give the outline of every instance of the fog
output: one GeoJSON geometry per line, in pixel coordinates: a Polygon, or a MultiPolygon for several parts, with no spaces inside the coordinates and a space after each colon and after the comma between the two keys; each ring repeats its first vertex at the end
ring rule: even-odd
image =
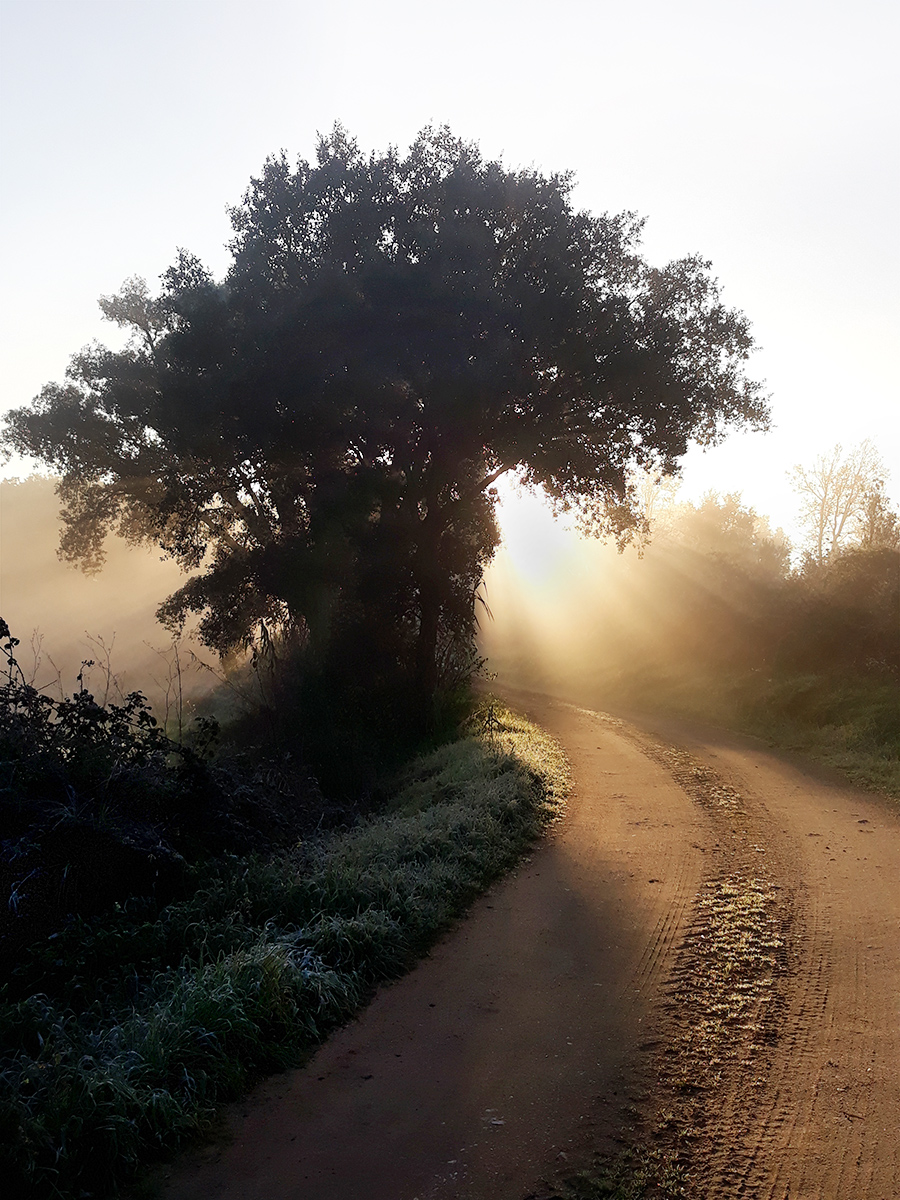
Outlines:
{"type": "MultiPolygon", "coordinates": [[[[768,675],[773,667],[804,671],[839,665],[864,670],[896,658],[896,550],[835,564],[833,570],[806,577],[790,571],[790,547],[782,533],[742,503],[740,496],[708,496],[698,504],[678,504],[673,484],[648,492],[653,528],[650,543],[619,552],[613,544],[577,534],[565,518],[556,519],[541,498],[501,484],[502,543],[480,590],[487,607],[479,606],[479,651],[499,680],[593,704],[631,697],[642,702],[667,688],[690,689],[721,673],[768,675]]],[[[218,660],[189,635],[179,643],[179,677],[170,634],[155,620],[156,608],[185,578],[175,563],[161,560],[159,549],[130,547],[117,538],[108,539],[106,566],[92,577],[58,560],[59,506],[51,479],[32,477],[24,482],[0,482],[0,612],[21,644],[16,654],[27,679],[55,694],[72,692],[83,660],[94,660],[85,673],[86,684],[101,703],[137,689],[147,694],[160,718],[172,717],[177,683],[188,701],[182,716],[189,718],[191,701],[214,686],[218,660]]]]}
{"type": "MultiPolygon", "coordinates": [[[[106,541],[106,563],[100,572],[91,576],[58,558],[60,504],[51,478],[32,476],[23,481],[0,480],[0,612],[21,644],[15,653],[27,679],[54,694],[73,692],[83,661],[94,661],[85,671],[85,684],[102,703],[135,689],[145,692],[161,716],[174,667],[171,635],[155,618],[156,607],[186,578],[176,564],[162,559],[157,547],[134,547],[113,536],[106,541]]],[[[649,563],[631,550],[620,556],[614,547],[576,534],[554,518],[542,500],[506,489],[503,510],[504,543],[489,571],[483,588],[492,616],[482,611],[480,643],[492,670],[521,683],[559,690],[580,682],[588,685],[620,668],[623,650],[634,645],[637,628],[658,621],[654,601],[646,593],[649,563]]],[[[216,657],[188,636],[181,644],[182,682],[190,696],[211,687],[213,674],[196,666],[195,657],[215,667],[216,657]]]]}
{"type": "Polygon", "coordinates": [[[620,647],[637,633],[637,619],[628,604],[635,551],[629,549],[625,558],[610,544],[581,536],[554,519],[548,508],[535,498],[527,497],[505,504],[501,519],[504,540],[486,575],[483,587],[489,610],[480,620],[479,646],[489,669],[507,683],[574,696],[614,669],[620,647]]]}
{"type": "MultiPolygon", "coordinates": [[[[154,618],[159,603],[186,579],[177,564],[162,560],[158,548],[131,547],[115,536],[107,540],[107,561],[101,572],[92,576],[58,559],[60,505],[51,478],[32,476],[23,481],[0,480],[0,612],[21,644],[15,653],[28,681],[54,694],[74,692],[82,662],[93,660],[94,665],[85,669],[85,684],[99,701],[116,700],[131,690],[142,690],[153,703],[158,716],[164,715],[166,690],[175,684],[171,634],[154,618]]],[[[181,643],[182,685],[189,696],[209,688],[212,677],[192,663],[192,649],[212,665],[216,660],[188,639],[181,643]]]]}
{"type": "Polygon", "coordinates": [[[706,498],[700,505],[678,505],[670,493],[654,516],[651,541],[619,551],[614,544],[578,534],[569,521],[555,519],[542,498],[508,488],[502,494],[500,518],[504,541],[486,575],[484,589],[489,611],[480,620],[479,646],[491,670],[506,682],[597,702],[610,692],[653,686],[668,676],[681,678],[709,667],[741,669],[757,665],[767,654],[761,633],[786,577],[790,547],[780,530],[772,531],[766,518],[743,507],[738,496],[706,498]]]}

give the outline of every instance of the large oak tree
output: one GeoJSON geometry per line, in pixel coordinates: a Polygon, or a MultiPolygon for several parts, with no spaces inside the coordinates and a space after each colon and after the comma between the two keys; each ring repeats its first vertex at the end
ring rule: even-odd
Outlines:
{"type": "Polygon", "coordinates": [[[16,452],[38,457],[60,474],[64,514],[63,554],[91,569],[101,565],[103,537],[112,529],[129,539],[153,541],[196,574],[163,605],[162,615],[175,622],[196,611],[205,641],[222,651],[251,641],[261,625],[291,625],[319,655],[365,628],[368,651],[411,673],[423,695],[435,691],[441,641],[471,633],[474,590],[496,543],[491,484],[513,471],[601,529],[622,537],[639,521],[628,483],[634,466],[672,472],[691,441],[714,442],[731,427],[766,425],[766,400],[744,371],[753,342],[744,315],[723,306],[707,262],[691,257],[654,269],[639,254],[641,223],[632,213],[594,216],[573,207],[570,176],[507,170],[446,130],[425,129],[407,153],[364,154],[339,126],[319,144],[315,163],[271,157],[233,212],[232,267],[220,283],[183,251],[154,296],[139,279],[100,302],[105,314],[134,333],[126,351],[91,348],[74,357],[65,383],[48,385],[31,405],[11,414],[4,440],[16,452]]]}

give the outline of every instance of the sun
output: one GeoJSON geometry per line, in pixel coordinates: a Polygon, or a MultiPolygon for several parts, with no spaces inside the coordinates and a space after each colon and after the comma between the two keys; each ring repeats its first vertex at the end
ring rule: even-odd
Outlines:
{"type": "Polygon", "coordinates": [[[521,489],[517,483],[504,477],[496,485],[500,500],[497,516],[502,536],[501,554],[521,581],[532,587],[539,588],[556,582],[565,571],[572,554],[576,536],[555,517],[544,494],[521,489]]]}

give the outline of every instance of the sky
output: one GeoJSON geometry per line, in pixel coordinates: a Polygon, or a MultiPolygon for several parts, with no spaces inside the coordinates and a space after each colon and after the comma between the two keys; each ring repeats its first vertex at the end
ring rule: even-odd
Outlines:
{"type": "Polygon", "coordinates": [[[900,395],[897,342],[900,325],[900,153],[897,57],[900,7],[891,0],[778,0],[555,0],[554,4],[484,0],[318,4],[281,0],[0,0],[0,239],[0,410],[27,404],[47,381],[61,379],[70,355],[95,338],[117,346],[118,332],[102,320],[96,301],[135,274],[154,284],[182,246],[198,254],[218,276],[227,269],[228,205],[237,203],[269,153],[312,157],[317,135],[341,120],[365,150],[408,145],[425,123],[445,124],[509,166],[576,173],[575,204],[595,212],[633,210],[647,217],[644,252],[654,264],[697,252],[710,260],[726,302],[749,315],[759,347],[750,367],[772,395],[773,431],[741,435],[708,452],[691,451],[684,463],[684,498],[732,490],[790,531],[798,507],[785,473],[833,446],[873,438],[893,473],[888,494],[900,500],[900,395]]]}

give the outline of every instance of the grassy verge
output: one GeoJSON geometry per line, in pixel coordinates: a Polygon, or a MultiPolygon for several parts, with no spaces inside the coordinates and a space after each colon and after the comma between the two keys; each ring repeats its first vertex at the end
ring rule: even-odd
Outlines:
{"type": "Polygon", "coordinates": [[[783,748],[797,750],[844,773],[854,783],[880,791],[900,800],[900,690],[895,683],[873,680],[831,679],[826,676],[797,676],[792,678],[760,681],[753,691],[737,691],[736,708],[748,728],[783,748]]]}
{"type": "Polygon", "coordinates": [[[762,672],[728,675],[694,675],[684,672],[606,683],[601,690],[608,705],[627,704],[705,720],[757,735],[778,747],[797,751],[840,771],[854,783],[900,800],[900,689],[895,681],[883,678],[845,677],[823,674],[768,676],[762,672]]]}
{"type": "Polygon", "coordinates": [[[385,811],[348,830],[300,846],[269,861],[232,857],[206,869],[191,898],[155,912],[137,900],[93,921],[74,921],[62,932],[35,946],[0,991],[0,1162],[7,1196],[106,1196],[132,1177],[139,1164],[176,1149],[208,1126],[218,1104],[239,1094],[253,1077],[295,1062],[363,1003],[375,985],[403,973],[491,881],[510,868],[558,811],[567,786],[563,752],[543,732],[495,704],[475,719],[471,735],[414,762],[398,781],[385,811]]]}

